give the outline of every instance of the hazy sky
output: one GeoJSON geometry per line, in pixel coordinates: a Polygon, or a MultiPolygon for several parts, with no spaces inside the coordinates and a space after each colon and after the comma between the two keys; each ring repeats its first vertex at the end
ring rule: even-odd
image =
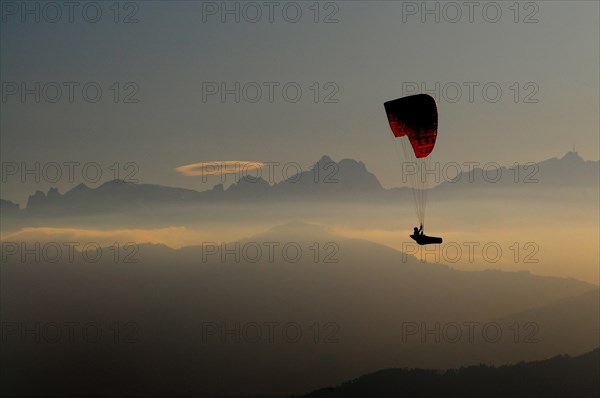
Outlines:
{"type": "MultiPolygon", "coordinates": [[[[150,1],[121,3],[116,24],[114,2],[96,2],[83,12],[84,2],[73,11],[73,23],[69,22],[69,8],[58,2],[62,16],[57,24],[48,22],[56,16],[56,9],[40,9],[40,22],[34,22],[34,15],[20,15],[24,2],[2,2],[1,52],[2,107],[1,114],[2,162],[25,162],[31,168],[35,162],[96,162],[103,168],[104,181],[110,177],[109,165],[119,161],[122,178],[126,161],[140,165],[136,177],[142,182],[207,189],[218,181],[180,175],[172,169],[190,163],[220,160],[295,162],[307,167],[326,153],[336,160],[349,157],[364,161],[386,186],[395,185],[394,175],[397,165],[382,102],[408,94],[407,88],[424,83],[429,89],[439,84],[440,131],[434,158],[439,161],[512,163],[534,161],[562,155],[574,145],[584,159],[599,159],[599,3],[595,1],[544,1],[519,3],[518,15],[513,2],[480,2],[470,17],[468,2],[358,2],[278,2],[269,21],[269,9],[262,1],[251,6],[235,2],[150,1]],[[103,89],[99,101],[91,104],[82,97],[82,86],[91,82],[103,89]],[[229,93],[222,103],[220,94],[208,95],[208,89],[233,88],[240,82],[240,103],[229,93]],[[21,104],[21,85],[32,89],[40,81],[40,103],[29,93],[21,104]],[[221,8],[240,9],[240,23],[234,22],[235,15],[220,16],[221,8]],[[65,82],[77,84],[71,104],[65,82]],[[137,103],[123,103],[126,95],[136,90],[137,103]],[[57,103],[49,102],[57,93],[52,81],[63,88],[57,103]],[[97,23],[87,22],[95,18],[97,4],[102,14],[97,23]],[[298,87],[303,91],[297,102],[292,102],[298,87]],[[138,23],[121,23],[130,14],[138,23]],[[257,4],[262,14],[254,24],[250,20],[256,18],[257,4]],[[497,102],[493,102],[498,87],[503,91],[497,102]],[[258,87],[263,97],[253,103],[258,87]],[[459,86],[463,96],[453,103],[459,86]],[[469,100],[469,85],[473,88],[473,101],[469,100]],[[273,88],[273,101],[269,102],[269,87],[273,88]],[[298,9],[303,15],[293,24],[298,9]],[[435,13],[421,15],[428,8],[435,13]]],[[[56,183],[21,183],[19,177],[7,177],[0,196],[22,202],[31,191],[58,185],[62,191],[73,185],[64,177],[56,183]]],[[[82,182],[80,168],[74,183],[82,182]]],[[[94,96],[93,84],[87,94],[94,96]]]]}

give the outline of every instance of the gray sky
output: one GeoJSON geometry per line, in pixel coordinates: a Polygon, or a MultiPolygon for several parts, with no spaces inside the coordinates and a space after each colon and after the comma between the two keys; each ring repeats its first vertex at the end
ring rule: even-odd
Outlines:
{"type": "MultiPolygon", "coordinates": [[[[273,9],[273,23],[269,22],[268,7],[258,1],[262,16],[252,24],[257,9],[230,1],[227,7],[240,9],[240,23],[230,14],[224,24],[219,13],[222,2],[154,1],[121,3],[117,23],[111,2],[97,2],[102,13],[98,23],[87,22],[81,14],[84,3],[73,11],[73,23],[69,23],[68,8],[59,2],[63,18],[57,23],[50,23],[56,10],[40,9],[40,22],[5,7],[9,3],[23,8],[23,3],[2,2],[1,51],[2,108],[0,125],[2,162],[23,162],[32,169],[35,162],[96,162],[103,168],[103,181],[112,176],[109,166],[118,161],[124,178],[124,163],[133,162],[140,166],[136,176],[141,182],[206,189],[219,181],[179,175],[172,169],[189,163],[220,160],[296,162],[307,168],[325,153],[337,160],[348,157],[364,161],[386,186],[397,185],[394,178],[398,164],[383,107],[385,101],[408,94],[407,88],[424,83],[429,89],[439,84],[441,93],[437,95],[440,117],[439,137],[433,156],[440,162],[530,162],[562,155],[574,145],[584,159],[599,159],[599,3],[595,1],[554,1],[520,2],[518,16],[513,2],[480,2],[470,19],[468,2],[369,2],[363,1],[319,3],[316,16],[314,2],[279,2],[273,9]],[[219,93],[203,98],[203,89],[213,88],[211,81],[232,88],[240,81],[240,103],[230,93],[222,103],[219,93]],[[87,102],[80,88],[91,81],[103,89],[98,103],[87,102]],[[35,81],[42,85],[39,104],[30,93],[21,104],[20,93],[8,94],[15,87],[35,87],[35,81]],[[57,103],[48,102],[55,94],[51,81],[64,87],[57,103]],[[76,82],[72,104],[63,82],[76,82]],[[137,88],[136,103],[123,103],[124,97],[137,88]],[[438,23],[434,14],[420,15],[426,9],[438,9],[438,23]],[[121,23],[132,12],[138,23],[121,23]],[[297,102],[292,102],[297,86],[303,91],[297,102]],[[258,86],[262,91],[261,99],[252,104],[258,86]],[[498,86],[503,92],[497,102],[493,102],[498,86]],[[298,9],[303,13],[298,22],[292,23],[298,9]],[[269,101],[269,83],[273,88],[273,103],[269,101]],[[463,96],[453,103],[459,86],[463,96]],[[473,101],[469,100],[469,83],[473,88],[473,101]],[[283,87],[287,84],[288,101],[284,99],[283,87]],[[499,8],[503,14],[492,24],[499,8]],[[121,94],[115,103],[114,92],[121,94]]],[[[9,175],[2,185],[2,198],[23,202],[32,191],[57,186],[63,191],[82,180],[80,167],[72,184],[65,175],[57,182],[25,180],[9,175]]],[[[87,7],[87,20],[94,19],[95,8],[87,7]]]]}

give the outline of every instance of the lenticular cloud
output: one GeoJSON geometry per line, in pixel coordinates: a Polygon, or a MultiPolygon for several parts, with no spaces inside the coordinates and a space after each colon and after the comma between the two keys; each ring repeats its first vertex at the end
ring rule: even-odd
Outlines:
{"type": "Polygon", "coordinates": [[[210,162],[202,162],[185,165],[175,168],[176,171],[187,176],[201,176],[212,175],[235,174],[240,174],[252,170],[256,170],[265,167],[265,164],[261,162],[251,161],[214,161],[210,162]]]}

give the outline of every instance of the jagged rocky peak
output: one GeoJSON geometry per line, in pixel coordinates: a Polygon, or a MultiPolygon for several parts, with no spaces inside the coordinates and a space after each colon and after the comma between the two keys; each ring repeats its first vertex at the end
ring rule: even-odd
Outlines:
{"type": "Polygon", "coordinates": [[[40,190],[36,190],[34,194],[29,196],[28,199],[27,203],[27,207],[36,206],[38,206],[44,204],[46,199],[46,194],[40,190]]]}
{"type": "Polygon", "coordinates": [[[61,195],[56,187],[53,187],[49,189],[47,195],[48,198],[54,197],[58,197],[61,196],[61,195]]]}

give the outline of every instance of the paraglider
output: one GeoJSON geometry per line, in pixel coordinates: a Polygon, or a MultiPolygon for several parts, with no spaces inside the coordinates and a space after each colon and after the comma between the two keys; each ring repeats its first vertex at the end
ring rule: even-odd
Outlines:
{"type": "Polygon", "coordinates": [[[409,236],[414,240],[420,245],[433,244],[441,244],[442,242],[442,238],[437,237],[433,237],[424,235],[423,230],[423,225],[421,225],[420,228],[414,227],[414,229],[413,234],[409,236]]]}
{"type": "Polygon", "coordinates": [[[401,141],[405,159],[410,167],[403,167],[402,174],[409,179],[417,214],[420,224],[420,228],[414,228],[414,234],[409,236],[421,245],[442,243],[442,238],[428,236],[424,234],[425,215],[428,185],[427,172],[430,161],[429,156],[433,150],[436,142],[438,127],[438,116],[437,105],[434,98],[425,94],[409,96],[386,102],[384,104],[388,119],[394,138],[401,141]]]}

